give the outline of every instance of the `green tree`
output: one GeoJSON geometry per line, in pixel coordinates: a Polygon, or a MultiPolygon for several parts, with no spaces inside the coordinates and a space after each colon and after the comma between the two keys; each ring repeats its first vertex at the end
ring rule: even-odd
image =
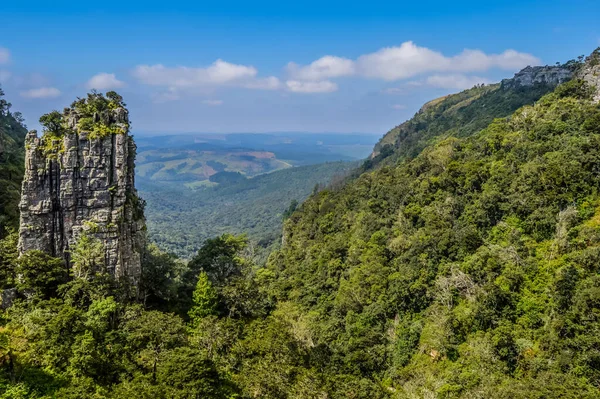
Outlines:
{"type": "Polygon", "coordinates": [[[5,288],[14,286],[15,282],[15,268],[17,267],[18,251],[17,247],[18,241],[18,233],[14,231],[10,231],[6,237],[0,240],[0,288],[5,288]]]}
{"type": "Polygon", "coordinates": [[[163,353],[163,359],[160,363],[157,372],[157,382],[165,387],[166,397],[174,399],[201,398],[223,398],[227,385],[224,381],[220,380],[218,373],[214,365],[201,351],[186,347],[182,347],[163,353]]]}
{"type": "Polygon", "coordinates": [[[198,277],[198,281],[195,289],[193,293],[193,304],[188,314],[192,325],[197,325],[200,319],[217,313],[219,296],[208,277],[207,273],[201,272],[198,277]]]}
{"type": "Polygon", "coordinates": [[[289,218],[297,208],[298,206],[298,201],[295,199],[293,199],[290,203],[289,207],[286,209],[282,216],[283,219],[285,220],[289,218]]]}
{"type": "Polygon", "coordinates": [[[190,277],[195,281],[200,272],[205,272],[214,284],[219,285],[225,283],[226,279],[235,275],[239,275],[244,260],[240,252],[246,248],[248,242],[246,235],[237,236],[230,234],[223,234],[222,236],[207,240],[194,258],[188,263],[190,277]]]}
{"type": "Polygon", "coordinates": [[[107,272],[105,268],[105,250],[102,242],[86,233],[83,233],[78,239],[74,247],[70,253],[70,258],[72,265],[72,273],[75,278],[88,280],[92,278],[97,274],[103,274],[107,272]]]}
{"type": "Polygon", "coordinates": [[[59,136],[63,134],[65,130],[63,124],[64,123],[62,114],[57,111],[53,111],[49,113],[42,116],[39,120],[40,124],[44,127],[45,132],[48,132],[56,136],[59,136]]]}
{"type": "Polygon", "coordinates": [[[125,348],[127,355],[133,357],[132,362],[146,372],[151,372],[152,377],[152,381],[156,381],[156,371],[163,352],[182,346],[186,343],[185,331],[185,327],[180,317],[170,314],[157,311],[145,311],[138,307],[132,307],[127,310],[126,320],[122,327],[125,334],[125,338],[127,343],[125,348]]]}
{"type": "Polygon", "coordinates": [[[19,290],[28,294],[33,294],[40,298],[49,298],[55,296],[59,286],[67,281],[68,275],[63,259],[54,258],[41,251],[35,250],[25,252],[18,258],[16,271],[17,279],[17,286],[19,290]]]}
{"type": "Polygon", "coordinates": [[[142,266],[142,275],[139,290],[143,303],[148,306],[154,307],[163,308],[170,302],[174,302],[177,298],[181,274],[185,266],[176,256],[160,251],[158,247],[154,244],[150,244],[146,249],[143,257],[142,266]]]}

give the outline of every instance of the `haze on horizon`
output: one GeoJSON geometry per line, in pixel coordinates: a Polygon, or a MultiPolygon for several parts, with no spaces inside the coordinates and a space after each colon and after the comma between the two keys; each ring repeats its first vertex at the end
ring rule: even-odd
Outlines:
{"type": "Polygon", "coordinates": [[[259,132],[367,132],[381,134],[410,117],[425,101],[481,83],[496,82],[529,65],[561,63],[600,44],[599,2],[588,0],[569,2],[552,0],[494,4],[469,1],[452,2],[430,1],[408,4],[378,2],[356,5],[339,2],[290,4],[275,2],[232,2],[222,5],[133,2],[103,2],[101,8],[70,1],[1,4],[3,23],[0,27],[0,83],[15,107],[23,113],[30,128],[38,128],[37,117],[53,109],[61,109],[91,89],[119,91],[130,108],[134,131],[149,134],[259,132]]]}

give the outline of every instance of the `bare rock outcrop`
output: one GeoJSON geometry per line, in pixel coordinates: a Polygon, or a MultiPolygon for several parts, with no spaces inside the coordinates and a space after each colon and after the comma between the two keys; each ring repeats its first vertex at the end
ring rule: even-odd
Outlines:
{"type": "Polygon", "coordinates": [[[571,79],[573,75],[573,69],[566,66],[536,66],[534,67],[528,66],[515,74],[513,78],[509,79],[505,79],[501,82],[503,87],[510,86],[533,86],[537,84],[543,84],[551,86],[556,86],[571,79]]]}
{"type": "Polygon", "coordinates": [[[129,126],[128,113],[120,97],[114,93],[115,98],[107,99],[98,94],[91,95],[86,99],[75,102],[61,114],[57,112],[49,114],[44,135],[40,139],[34,130],[26,136],[26,168],[22,188],[20,207],[21,214],[19,248],[20,252],[35,249],[63,259],[71,265],[70,252],[83,232],[102,242],[105,252],[105,267],[110,274],[117,278],[127,277],[134,285],[138,283],[141,273],[141,254],[145,244],[145,221],[143,213],[143,202],[139,198],[134,186],[134,163],[136,147],[132,137],[128,134],[129,126]]]}
{"type": "Polygon", "coordinates": [[[587,58],[583,66],[578,73],[578,77],[582,79],[591,87],[595,89],[595,93],[593,98],[595,102],[600,102],[600,46],[587,58]]]}

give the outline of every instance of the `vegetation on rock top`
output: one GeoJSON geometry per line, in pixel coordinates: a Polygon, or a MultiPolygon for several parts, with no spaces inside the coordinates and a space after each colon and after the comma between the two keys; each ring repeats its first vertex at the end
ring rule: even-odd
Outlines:
{"type": "Polygon", "coordinates": [[[79,134],[86,131],[88,139],[103,138],[115,134],[124,134],[128,132],[130,124],[127,115],[126,105],[120,95],[113,91],[108,91],[106,95],[93,91],[84,98],[79,98],[61,113],[57,111],[53,111],[40,117],[39,122],[43,126],[42,151],[48,157],[55,158],[65,150],[63,140],[64,134],[79,134]],[[119,117],[114,116],[121,113],[119,117]]]}

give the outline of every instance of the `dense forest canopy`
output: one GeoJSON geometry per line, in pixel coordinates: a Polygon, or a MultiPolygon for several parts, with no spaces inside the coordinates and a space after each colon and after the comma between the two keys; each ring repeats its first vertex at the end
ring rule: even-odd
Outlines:
{"type": "Polygon", "coordinates": [[[16,229],[18,226],[18,206],[21,182],[24,171],[24,151],[23,147],[25,136],[27,132],[22,115],[18,112],[11,112],[11,105],[4,97],[4,93],[0,86],[0,238],[4,236],[8,229],[16,229]]]}
{"type": "Polygon", "coordinates": [[[215,179],[229,179],[216,186],[192,190],[173,184],[162,184],[138,178],[137,185],[143,198],[147,202],[146,213],[150,239],[162,249],[187,259],[193,256],[198,248],[198,244],[210,238],[226,233],[238,234],[247,233],[253,243],[265,249],[280,241],[283,215],[293,201],[297,203],[304,200],[315,190],[332,183],[339,182],[359,165],[355,162],[332,162],[321,164],[295,167],[250,178],[230,172],[215,179]]]}
{"type": "Polygon", "coordinates": [[[477,394],[486,397],[526,397],[543,391],[545,397],[595,397],[598,393],[598,298],[596,222],[599,204],[597,179],[600,107],[591,101],[591,91],[576,79],[541,99],[535,106],[522,108],[509,119],[497,120],[477,135],[466,139],[449,138],[424,150],[415,160],[365,174],[339,191],[323,191],[303,204],[286,224],[284,235],[287,246],[271,255],[270,268],[274,273],[273,284],[278,302],[291,304],[304,319],[311,344],[329,354],[325,366],[334,376],[368,376],[373,385],[364,388],[366,398],[384,387],[399,397],[427,396],[459,397],[477,394]]]}
{"type": "MultiPolygon", "coordinates": [[[[18,257],[14,232],[0,242],[3,302],[13,304],[4,311],[0,333],[0,393],[7,398],[416,398],[597,398],[600,393],[600,107],[594,99],[597,89],[576,76],[540,99],[463,136],[445,133],[459,129],[464,120],[456,118],[414,156],[400,156],[341,184],[318,190],[305,202],[286,211],[282,247],[271,254],[265,266],[260,263],[247,237],[226,234],[207,240],[188,264],[150,245],[145,253],[142,281],[134,298],[126,281],[115,281],[92,261],[102,255],[93,239],[81,239],[74,250],[74,268],[67,273],[61,262],[35,250],[18,257]]],[[[598,51],[587,60],[586,68],[598,61],[598,51]]]]}

